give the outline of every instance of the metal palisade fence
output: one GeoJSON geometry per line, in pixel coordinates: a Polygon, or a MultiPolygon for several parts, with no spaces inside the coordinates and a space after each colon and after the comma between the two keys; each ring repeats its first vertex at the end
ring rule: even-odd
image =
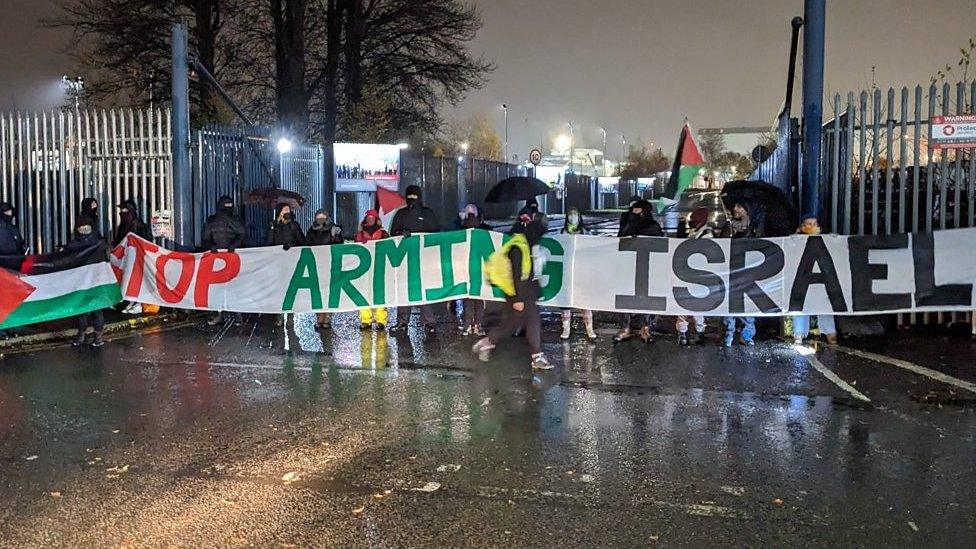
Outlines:
{"type": "Polygon", "coordinates": [[[976,221],[974,202],[976,178],[975,148],[941,149],[929,146],[930,120],[935,116],[972,114],[976,100],[976,82],[886,90],[877,89],[833,96],[831,103],[835,116],[824,124],[822,219],[832,232],[844,234],[886,234],[908,232],[927,232],[942,229],[973,226],[976,221]]]}
{"type": "Polygon", "coordinates": [[[113,205],[129,198],[135,200],[144,216],[153,211],[169,209],[172,203],[170,132],[168,111],[160,109],[113,109],[109,110],[66,110],[42,113],[0,113],[0,199],[12,202],[17,208],[19,221],[33,252],[49,252],[68,239],[82,200],[86,197],[96,198],[100,202],[98,225],[103,234],[108,234],[113,225],[113,205]]]}

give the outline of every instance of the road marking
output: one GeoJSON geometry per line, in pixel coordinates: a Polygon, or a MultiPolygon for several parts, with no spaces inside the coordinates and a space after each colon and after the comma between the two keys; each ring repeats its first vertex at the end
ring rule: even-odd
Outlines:
{"type": "Polygon", "coordinates": [[[976,384],[969,382],[960,379],[926,367],[907,361],[875,353],[860,350],[842,346],[836,346],[837,350],[845,353],[872,361],[889,364],[909,371],[956,387],[976,394],[976,384]]]}
{"type": "Polygon", "coordinates": [[[870,399],[845,381],[840,378],[817,359],[814,353],[801,353],[804,357],[815,369],[836,385],[851,395],[856,399],[866,403],[871,403],[870,399]]]}

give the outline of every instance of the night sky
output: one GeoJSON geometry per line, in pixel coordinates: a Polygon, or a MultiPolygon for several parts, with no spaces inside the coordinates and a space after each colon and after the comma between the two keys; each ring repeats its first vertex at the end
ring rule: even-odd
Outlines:
{"type": "MultiPolygon", "coordinates": [[[[621,133],[632,143],[639,138],[673,149],[683,117],[688,116],[695,127],[769,125],[783,101],[789,40],[789,20],[802,12],[803,0],[664,0],[478,0],[486,24],[472,48],[499,66],[484,89],[473,91],[459,109],[445,112],[448,118],[483,112],[502,130],[501,102],[509,104],[510,152],[523,158],[530,148],[566,129],[565,121],[575,121],[579,146],[599,146],[602,139],[598,126],[607,128],[610,157],[619,155],[621,133]]],[[[870,86],[874,65],[878,86],[926,84],[940,66],[959,60],[959,48],[976,33],[976,3],[972,0],[828,0],[826,88],[830,94],[870,86]]],[[[51,0],[0,0],[6,10],[0,25],[0,110],[49,108],[61,104],[57,78],[73,69],[71,60],[59,52],[66,46],[66,33],[39,28],[38,19],[57,14],[51,0]]],[[[755,138],[749,137],[732,144],[747,149],[755,138]]]]}

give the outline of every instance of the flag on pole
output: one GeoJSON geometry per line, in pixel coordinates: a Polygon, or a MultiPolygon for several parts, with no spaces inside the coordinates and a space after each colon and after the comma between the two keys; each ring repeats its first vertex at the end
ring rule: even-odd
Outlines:
{"type": "Polygon", "coordinates": [[[383,227],[389,230],[395,213],[401,208],[406,206],[406,201],[404,197],[397,193],[377,185],[376,196],[376,208],[380,215],[380,219],[383,227]]]}
{"type": "Polygon", "coordinates": [[[660,202],[662,208],[675,204],[679,201],[684,191],[690,187],[695,178],[703,167],[705,162],[689,125],[686,121],[679,136],[677,150],[669,179],[665,189],[664,196],[660,202]]]}
{"type": "Polygon", "coordinates": [[[30,257],[24,263],[24,274],[0,268],[0,329],[10,328],[73,316],[113,306],[121,300],[119,283],[105,255],[103,242],[80,251],[62,252],[30,257]]]}

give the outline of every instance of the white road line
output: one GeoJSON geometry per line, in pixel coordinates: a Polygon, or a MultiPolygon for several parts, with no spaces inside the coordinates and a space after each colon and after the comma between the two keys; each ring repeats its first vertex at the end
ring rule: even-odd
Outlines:
{"type": "Polygon", "coordinates": [[[889,364],[909,371],[956,387],[976,394],[976,384],[969,382],[911,362],[879,354],[841,346],[837,346],[836,349],[841,352],[869,360],[889,364]]]}
{"type": "Polygon", "coordinates": [[[857,390],[852,386],[840,378],[832,371],[825,366],[816,358],[815,354],[810,354],[805,355],[806,360],[819,372],[836,385],[851,395],[856,399],[868,403],[872,402],[869,398],[857,390]]]}

